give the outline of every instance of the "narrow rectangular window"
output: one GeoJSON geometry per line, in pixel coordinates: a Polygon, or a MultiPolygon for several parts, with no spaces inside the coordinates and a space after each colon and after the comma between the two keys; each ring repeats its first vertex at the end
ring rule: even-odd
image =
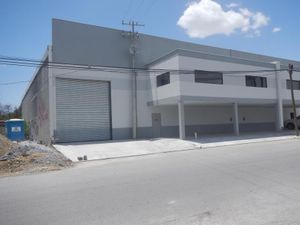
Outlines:
{"type": "Polygon", "coordinates": [[[195,82],[197,83],[201,83],[218,84],[223,84],[223,74],[219,72],[204,71],[200,70],[195,70],[195,82]]]}
{"type": "Polygon", "coordinates": [[[157,87],[158,87],[169,84],[170,82],[170,72],[165,72],[167,73],[164,73],[160,75],[159,74],[156,78],[157,87]]]}
{"type": "MultiPolygon", "coordinates": [[[[296,80],[293,80],[293,89],[296,90],[300,90],[300,81],[296,80]]],[[[286,87],[287,89],[291,89],[291,84],[290,80],[286,80],[286,87]]]]}
{"type": "Polygon", "coordinates": [[[256,87],[267,88],[267,79],[266,77],[254,76],[246,76],[245,78],[246,82],[246,86],[252,87],[256,87]]]}

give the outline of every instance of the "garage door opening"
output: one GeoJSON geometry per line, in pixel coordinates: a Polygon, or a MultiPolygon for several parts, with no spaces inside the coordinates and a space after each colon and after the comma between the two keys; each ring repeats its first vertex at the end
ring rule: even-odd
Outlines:
{"type": "Polygon", "coordinates": [[[85,80],[74,79],[56,78],[56,123],[55,142],[59,143],[66,142],[75,142],[96,141],[111,140],[112,136],[111,121],[111,111],[110,82],[105,81],[85,80]]]}

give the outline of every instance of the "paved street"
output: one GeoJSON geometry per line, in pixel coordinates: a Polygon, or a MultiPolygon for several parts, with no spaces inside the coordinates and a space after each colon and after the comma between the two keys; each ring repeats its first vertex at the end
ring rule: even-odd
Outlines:
{"type": "Polygon", "coordinates": [[[42,174],[14,177],[0,178],[0,225],[6,225],[92,225],[96,224],[113,225],[125,224],[130,225],[140,224],[189,225],[290,225],[300,224],[300,140],[284,140],[265,143],[249,144],[190,151],[113,160],[86,162],[67,170],[42,174]]]}

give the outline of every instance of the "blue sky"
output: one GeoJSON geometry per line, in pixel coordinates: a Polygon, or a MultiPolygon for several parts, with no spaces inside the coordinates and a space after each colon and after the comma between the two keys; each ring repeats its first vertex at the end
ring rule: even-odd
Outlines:
{"type": "MultiPolygon", "coordinates": [[[[191,4],[196,4],[200,1],[174,0],[59,0],[1,0],[0,5],[0,55],[22,57],[36,59],[41,59],[48,44],[51,44],[51,19],[56,18],[120,29],[127,29],[120,24],[122,20],[133,19],[145,24],[145,27],[139,29],[139,32],[208,45],[227,48],[292,59],[300,60],[299,36],[300,32],[299,27],[300,16],[299,11],[300,1],[294,0],[236,0],[215,0],[214,2],[221,6],[224,12],[233,11],[233,18],[243,19],[233,24],[224,24],[225,28],[217,27],[212,30],[202,24],[188,24],[197,21],[197,18],[184,18],[185,26],[178,26],[178,21],[191,4]],[[241,25],[248,19],[252,20],[259,11],[268,19],[266,24],[261,23],[261,27],[255,28],[255,24],[241,25]],[[239,17],[242,9],[247,8],[253,17],[239,17]],[[192,33],[197,28],[200,33],[196,38],[188,34],[189,28],[192,33]],[[280,28],[279,32],[272,32],[274,28],[280,28]],[[218,29],[223,29],[223,33],[218,33],[218,29]],[[228,31],[230,35],[222,34],[228,31]],[[207,28],[207,33],[202,33],[207,28]],[[233,3],[232,7],[228,6],[233,3]]],[[[30,68],[6,66],[0,64],[0,83],[28,80],[32,77],[34,69],[30,68]]],[[[10,85],[0,85],[0,103],[5,104],[19,105],[28,83],[10,85]]],[[[197,10],[198,4],[192,10],[197,10]]],[[[220,22],[224,21],[220,16],[220,22]]],[[[226,14],[225,19],[230,16],[226,14]]]]}

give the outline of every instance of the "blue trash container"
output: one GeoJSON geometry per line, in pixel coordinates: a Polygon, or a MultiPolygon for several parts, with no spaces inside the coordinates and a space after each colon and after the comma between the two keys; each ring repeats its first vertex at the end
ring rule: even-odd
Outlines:
{"type": "Polygon", "coordinates": [[[13,141],[21,141],[25,139],[24,122],[24,120],[22,119],[12,119],[5,121],[5,129],[7,138],[13,141]]]}

